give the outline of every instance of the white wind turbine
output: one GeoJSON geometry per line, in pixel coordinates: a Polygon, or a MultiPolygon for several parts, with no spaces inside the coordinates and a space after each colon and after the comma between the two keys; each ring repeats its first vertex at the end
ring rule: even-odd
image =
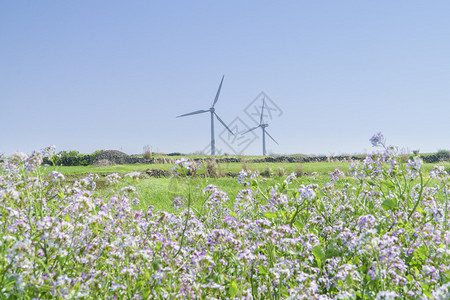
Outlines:
{"type": "Polygon", "coordinates": [[[178,116],[177,117],[177,118],[182,117],[209,112],[210,112],[211,116],[211,155],[215,155],[215,147],[214,126],[214,115],[230,133],[234,135],[234,134],[227,126],[217,114],[214,107],[218,100],[222,85],[224,78],[224,74],[223,76],[219,86],[216,96],[212,105],[208,110],[200,110],[185,114],[178,116]]]}
{"type": "Polygon", "coordinates": [[[278,146],[278,144],[272,136],[266,131],[266,127],[270,126],[266,123],[263,123],[263,118],[265,102],[265,96],[263,99],[262,111],[261,109],[260,123],[259,125],[244,132],[241,134],[245,134],[258,128],[261,127],[262,131],[262,136],[263,152],[263,156],[267,155],[266,154],[265,135],[267,134],[278,146]]]}

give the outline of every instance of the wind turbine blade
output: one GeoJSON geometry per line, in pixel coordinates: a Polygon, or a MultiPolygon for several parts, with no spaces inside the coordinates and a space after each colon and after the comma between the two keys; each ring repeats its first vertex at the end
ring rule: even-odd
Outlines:
{"type": "Polygon", "coordinates": [[[224,74],[223,76],[219,86],[215,99],[212,106],[214,109],[214,107],[218,100],[222,85],[224,78],[224,74]]]}
{"type": "Polygon", "coordinates": [[[278,145],[278,142],[276,141],[275,140],[267,131],[266,129],[265,133],[278,145]]]}
{"type": "Polygon", "coordinates": [[[207,112],[209,112],[209,110],[200,110],[196,111],[189,113],[177,116],[177,118],[191,115],[199,114],[207,112]]]}
{"type": "Polygon", "coordinates": [[[240,134],[242,134],[242,135],[254,130],[260,127],[260,125],[257,126],[246,131],[240,134]]]}
{"type": "Polygon", "coordinates": [[[265,103],[265,97],[263,98],[263,102],[262,109],[260,119],[260,124],[262,124],[263,119],[263,115],[265,103]]]}
{"type": "Polygon", "coordinates": [[[214,113],[217,118],[222,124],[230,133],[234,135],[234,134],[222,120],[217,114],[217,113],[214,112],[214,113]]]}

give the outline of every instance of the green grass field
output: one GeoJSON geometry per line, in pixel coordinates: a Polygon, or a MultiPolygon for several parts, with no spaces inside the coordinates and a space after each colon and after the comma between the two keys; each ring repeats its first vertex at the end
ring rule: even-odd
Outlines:
{"type": "MultiPolygon", "coordinates": [[[[308,173],[317,172],[320,174],[327,174],[338,167],[343,171],[348,170],[350,164],[342,162],[316,163],[304,163],[300,164],[296,163],[222,163],[218,164],[222,171],[226,173],[227,172],[238,173],[245,166],[253,171],[257,170],[261,173],[269,167],[274,173],[278,173],[278,169],[282,168],[286,175],[296,170],[296,168],[300,166],[303,168],[303,172],[308,173]]],[[[148,169],[172,170],[173,164],[133,164],[131,165],[99,166],[67,166],[43,167],[43,171],[49,173],[56,170],[66,175],[73,174],[87,174],[91,173],[98,174],[107,174],[115,172],[122,173],[126,173],[134,171],[138,171],[142,172],[148,169]]]]}
{"type": "MultiPolygon", "coordinates": [[[[234,200],[240,190],[244,187],[238,183],[236,176],[226,176],[219,178],[210,178],[202,176],[190,179],[190,183],[184,179],[168,178],[162,177],[158,178],[142,175],[139,180],[128,179],[113,187],[118,191],[124,186],[133,185],[137,188],[137,197],[141,201],[135,208],[144,208],[151,205],[157,210],[164,210],[170,212],[176,212],[172,207],[173,198],[179,196],[188,198],[190,193],[193,200],[192,207],[199,209],[202,205],[202,189],[211,183],[227,193],[230,200],[234,200]]],[[[219,164],[219,168],[223,174],[230,172],[237,175],[244,167],[254,171],[258,170],[260,173],[270,171],[271,176],[266,176],[260,185],[262,190],[281,182],[291,173],[300,170],[304,172],[304,176],[297,178],[297,183],[306,185],[313,182],[322,185],[329,180],[329,174],[337,168],[346,173],[349,168],[349,163],[339,162],[317,162],[313,163],[223,163],[219,164]],[[315,180],[309,175],[314,172],[318,172],[315,180]]],[[[111,187],[106,184],[105,176],[112,173],[119,173],[122,178],[125,174],[135,171],[144,172],[148,169],[172,170],[173,164],[153,164],[145,165],[136,164],[132,165],[119,165],[102,167],[88,166],[72,166],[42,167],[43,174],[58,171],[65,175],[67,184],[71,184],[91,173],[99,175],[101,179],[97,180],[97,192],[99,197],[104,197],[111,194],[111,187]]],[[[427,172],[433,168],[435,164],[423,164],[423,170],[427,172]]],[[[450,170],[450,163],[441,163],[446,169],[450,170]]],[[[233,201],[228,201],[231,210],[233,201]]]]}

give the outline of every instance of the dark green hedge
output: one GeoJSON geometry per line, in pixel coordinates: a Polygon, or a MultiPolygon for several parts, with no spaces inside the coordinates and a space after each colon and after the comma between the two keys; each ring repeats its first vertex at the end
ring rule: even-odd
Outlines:
{"type": "Polygon", "coordinates": [[[62,151],[50,157],[45,157],[43,161],[44,164],[55,166],[84,166],[91,165],[94,161],[96,157],[99,153],[103,152],[103,150],[98,150],[91,154],[81,154],[77,151],[62,151]]]}

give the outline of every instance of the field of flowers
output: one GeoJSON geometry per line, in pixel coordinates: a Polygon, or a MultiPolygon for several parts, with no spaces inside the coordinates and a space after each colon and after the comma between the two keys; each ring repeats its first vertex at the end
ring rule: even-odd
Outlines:
{"type": "Polygon", "coordinates": [[[185,196],[174,197],[172,205],[179,212],[174,214],[151,208],[135,209],[140,201],[133,184],[138,182],[139,173],[129,173],[124,179],[113,173],[106,178],[111,190],[107,196],[100,197],[96,190],[96,176],[92,174],[70,185],[65,183],[63,174],[55,171],[48,175],[41,173],[40,164],[44,155],[49,155],[50,148],[27,155],[19,153],[3,158],[0,168],[0,298],[47,299],[51,298],[78,299],[385,299],[450,299],[450,239],[448,205],[450,190],[449,177],[444,168],[438,165],[432,171],[424,173],[419,153],[412,153],[408,161],[404,162],[394,147],[386,146],[382,134],[376,134],[370,141],[381,150],[367,157],[360,163],[351,165],[349,173],[345,174],[338,168],[330,174],[329,180],[303,185],[292,174],[270,188],[262,188],[259,173],[243,170],[236,179],[242,187],[235,199],[229,199],[227,194],[214,185],[204,186],[202,196],[195,192],[195,178],[203,162],[179,159],[173,168],[174,176],[182,179],[185,196]],[[200,207],[192,207],[193,200],[203,203],[200,207]]]}

